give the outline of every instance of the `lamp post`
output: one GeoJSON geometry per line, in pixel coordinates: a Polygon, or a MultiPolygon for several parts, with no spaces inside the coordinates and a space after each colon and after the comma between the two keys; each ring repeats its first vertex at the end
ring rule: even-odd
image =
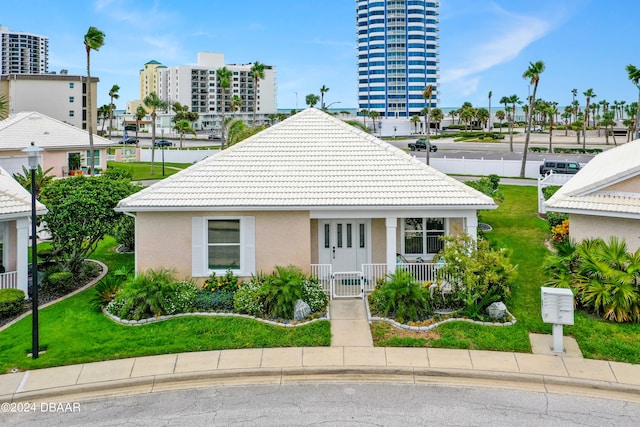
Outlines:
{"type": "Polygon", "coordinates": [[[337,104],[342,102],[340,101],[337,101],[333,102],[328,105],[323,109],[328,112],[329,109],[332,105],[337,104]]]}
{"type": "Polygon", "coordinates": [[[38,308],[37,249],[36,222],[37,222],[36,209],[36,170],[38,166],[39,152],[44,150],[42,148],[35,146],[35,142],[31,142],[31,145],[22,151],[27,153],[28,159],[28,165],[31,172],[31,217],[32,255],[31,278],[32,300],[32,358],[37,359],[39,355],[38,308]]]}
{"type": "MultiPolygon", "coordinates": [[[[165,170],[164,153],[164,146],[163,144],[162,151],[162,175],[164,178],[165,174],[165,170]]],[[[164,129],[161,130],[162,139],[164,142],[164,129]]]]}

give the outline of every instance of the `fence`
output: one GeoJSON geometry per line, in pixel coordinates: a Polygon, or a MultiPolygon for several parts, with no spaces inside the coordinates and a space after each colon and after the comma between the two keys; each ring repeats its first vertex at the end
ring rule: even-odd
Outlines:
{"type": "Polygon", "coordinates": [[[11,272],[1,273],[0,274],[0,289],[18,288],[17,287],[17,281],[18,277],[16,271],[11,272]]]}
{"type": "MultiPolygon", "coordinates": [[[[209,149],[185,150],[164,149],[166,150],[155,148],[154,162],[159,163],[161,162],[164,154],[164,161],[170,163],[196,163],[220,151],[218,150],[209,149]]],[[[150,162],[152,150],[149,148],[142,148],[140,151],[140,161],[146,162],[150,162]]]]}
{"type": "Polygon", "coordinates": [[[575,175],[559,174],[554,173],[552,171],[543,177],[538,177],[538,213],[542,214],[546,214],[546,208],[544,205],[545,200],[543,192],[543,188],[550,186],[561,186],[575,175]]]}

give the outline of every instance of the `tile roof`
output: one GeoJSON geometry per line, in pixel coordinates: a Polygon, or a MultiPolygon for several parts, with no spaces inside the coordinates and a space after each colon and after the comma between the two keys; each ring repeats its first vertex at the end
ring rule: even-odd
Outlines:
{"type": "MultiPolygon", "coordinates": [[[[0,167],[0,219],[5,219],[28,216],[31,212],[31,194],[23,187],[10,175],[6,171],[0,167]]],[[[46,207],[39,202],[36,202],[36,209],[38,215],[46,213],[46,207]]]]}
{"type": "Polygon", "coordinates": [[[393,207],[415,207],[481,209],[494,209],[496,205],[491,198],[428,166],[405,152],[338,119],[315,108],[309,108],[251,137],[121,201],[117,208],[124,211],[235,208],[276,208],[393,207]]]}
{"type": "MultiPolygon", "coordinates": [[[[37,112],[20,112],[0,122],[0,150],[20,150],[28,146],[33,141],[40,147],[46,149],[87,148],[89,144],[88,132],[37,112]]],[[[94,135],[94,148],[100,148],[113,145],[113,141],[94,135]]]]}
{"type": "Polygon", "coordinates": [[[640,174],[640,140],[635,140],[599,154],[558,190],[545,204],[548,210],[555,211],[591,214],[599,214],[607,216],[615,216],[619,214],[626,217],[640,217],[640,188],[635,191],[612,191],[609,187],[615,184],[632,179],[640,174]]]}

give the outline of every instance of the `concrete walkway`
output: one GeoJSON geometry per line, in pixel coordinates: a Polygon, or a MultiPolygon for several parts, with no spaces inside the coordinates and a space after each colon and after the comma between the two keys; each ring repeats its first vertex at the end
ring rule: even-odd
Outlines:
{"type": "MultiPolygon", "coordinates": [[[[125,394],[148,393],[187,388],[245,384],[274,384],[312,382],[352,382],[365,381],[399,383],[425,383],[504,388],[556,393],[565,393],[640,402],[640,365],[584,359],[578,354],[561,355],[429,348],[394,348],[374,347],[362,299],[332,300],[330,307],[332,340],[331,347],[243,349],[184,353],[132,358],[50,368],[0,375],[0,402],[71,402],[99,397],[125,394]]],[[[547,347],[542,336],[531,341],[535,345],[547,347]]]]}

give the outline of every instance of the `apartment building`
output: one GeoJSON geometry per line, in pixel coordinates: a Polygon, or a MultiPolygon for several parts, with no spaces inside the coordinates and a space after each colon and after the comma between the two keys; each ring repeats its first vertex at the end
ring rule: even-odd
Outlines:
{"type": "Polygon", "coordinates": [[[0,74],[44,74],[48,72],[48,37],[26,32],[11,31],[7,26],[0,26],[0,74]]]}

